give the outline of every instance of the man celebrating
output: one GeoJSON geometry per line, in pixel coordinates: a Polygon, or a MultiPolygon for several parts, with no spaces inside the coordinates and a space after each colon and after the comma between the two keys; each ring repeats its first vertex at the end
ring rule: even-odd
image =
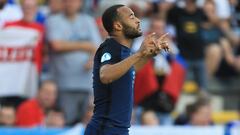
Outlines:
{"type": "Polygon", "coordinates": [[[94,62],[93,77],[94,99],[95,108],[94,109],[94,114],[90,122],[86,128],[85,135],[128,135],[128,129],[130,125],[131,116],[133,104],[133,94],[134,72],[134,68],[136,71],[139,69],[146,63],[148,59],[154,56],[158,53],[163,49],[168,49],[168,45],[164,40],[165,35],[161,36],[159,39],[155,39],[154,33],[146,37],[141,46],[139,50],[135,54],[131,55],[131,50],[130,50],[133,39],[142,35],[140,27],[140,20],[136,17],[131,9],[123,5],[114,5],[105,11],[102,17],[103,24],[110,37],[103,42],[98,49],[95,55],[94,62]]]}

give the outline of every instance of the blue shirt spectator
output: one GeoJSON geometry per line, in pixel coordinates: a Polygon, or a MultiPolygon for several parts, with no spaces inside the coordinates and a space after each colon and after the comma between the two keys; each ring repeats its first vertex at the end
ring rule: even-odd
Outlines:
{"type": "Polygon", "coordinates": [[[81,0],[64,0],[64,10],[62,14],[50,15],[47,20],[46,24],[47,28],[47,37],[51,46],[52,50],[50,57],[50,73],[53,78],[56,82],[58,86],[59,90],[59,104],[62,109],[66,115],[66,124],[74,124],[79,121],[82,117],[86,109],[89,99],[89,95],[92,91],[92,69],[93,57],[97,47],[100,43],[101,39],[95,20],[90,16],[79,12],[82,3],[81,0]]]}

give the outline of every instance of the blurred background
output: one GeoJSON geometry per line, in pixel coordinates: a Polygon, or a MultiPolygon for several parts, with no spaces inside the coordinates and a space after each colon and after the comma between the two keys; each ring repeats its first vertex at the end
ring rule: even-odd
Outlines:
{"type": "Polygon", "coordinates": [[[143,32],[143,36],[134,40],[132,49],[135,53],[140,46],[143,39],[148,33],[155,32],[157,36],[169,32],[168,40],[170,45],[170,53],[162,52],[146,64],[135,76],[134,107],[131,122],[133,126],[130,130],[131,135],[153,134],[160,135],[186,135],[190,134],[199,135],[240,135],[240,12],[240,0],[234,0],[0,0],[0,133],[5,135],[30,134],[40,135],[71,134],[83,134],[84,127],[90,119],[93,113],[92,69],[94,53],[98,47],[108,36],[102,25],[101,16],[105,9],[115,4],[123,4],[129,6],[134,12],[137,17],[141,19],[141,28],[143,32]]]}

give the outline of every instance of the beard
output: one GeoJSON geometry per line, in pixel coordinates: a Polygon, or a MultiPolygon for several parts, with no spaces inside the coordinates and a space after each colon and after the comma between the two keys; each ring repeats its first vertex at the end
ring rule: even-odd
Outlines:
{"type": "Polygon", "coordinates": [[[129,39],[132,39],[142,36],[142,32],[141,32],[136,28],[134,28],[128,25],[123,22],[122,24],[123,26],[123,32],[125,37],[129,39]]]}

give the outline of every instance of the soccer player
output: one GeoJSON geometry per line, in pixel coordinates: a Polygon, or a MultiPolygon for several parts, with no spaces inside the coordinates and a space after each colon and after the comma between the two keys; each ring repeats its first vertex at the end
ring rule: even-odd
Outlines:
{"type": "Polygon", "coordinates": [[[168,46],[164,39],[165,35],[164,35],[157,39],[154,35],[154,33],[147,36],[144,40],[139,50],[135,54],[131,54],[131,46],[133,39],[142,35],[140,27],[140,20],[136,17],[131,9],[126,6],[122,5],[114,5],[105,11],[102,17],[103,24],[110,37],[103,42],[98,49],[95,55],[94,62],[93,77],[94,99],[94,104],[95,104],[93,117],[87,126],[85,131],[85,135],[128,135],[128,129],[130,125],[131,116],[133,104],[133,87],[135,71],[139,69],[146,63],[148,59],[152,57],[158,53],[163,49],[168,49],[168,46]]]}

